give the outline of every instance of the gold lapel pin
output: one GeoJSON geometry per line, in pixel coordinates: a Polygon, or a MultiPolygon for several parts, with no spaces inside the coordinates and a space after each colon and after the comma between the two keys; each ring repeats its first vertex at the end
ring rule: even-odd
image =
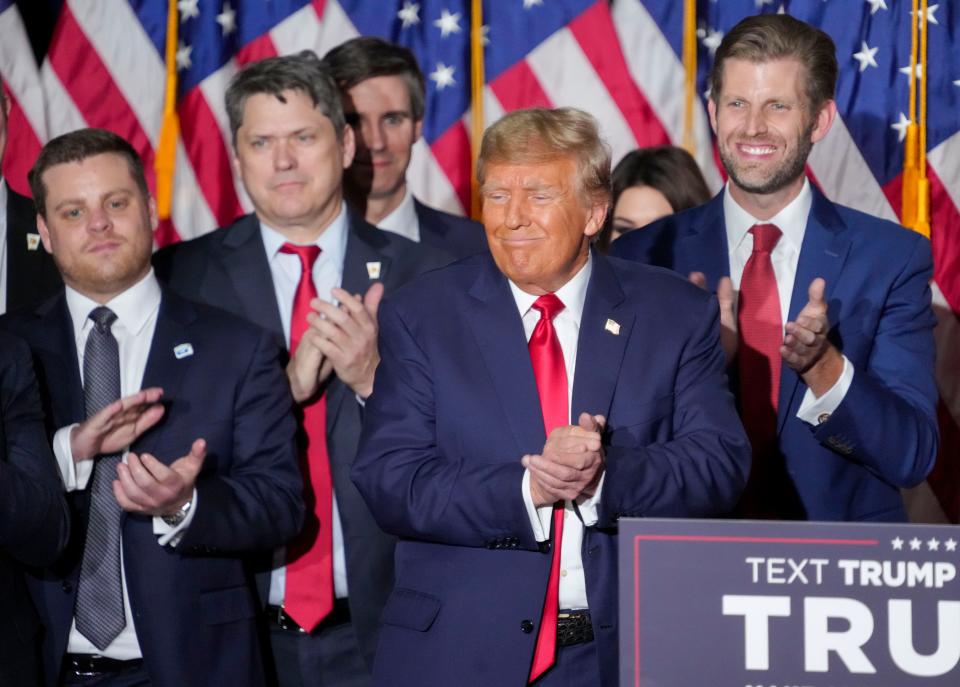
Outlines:
{"type": "Polygon", "coordinates": [[[27,249],[30,251],[36,251],[39,247],[41,243],[41,238],[39,234],[35,233],[27,233],[26,235],[27,249]]]}
{"type": "Polygon", "coordinates": [[[366,267],[368,275],[368,278],[372,280],[380,278],[381,270],[381,262],[379,261],[366,262],[366,267]]]}
{"type": "Polygon", "coordinates": [[[606,331],[610,333],[615,336],[619,335],[621,327],[619,323],[612,319],[607,319],[604,327],[606,331]]]}

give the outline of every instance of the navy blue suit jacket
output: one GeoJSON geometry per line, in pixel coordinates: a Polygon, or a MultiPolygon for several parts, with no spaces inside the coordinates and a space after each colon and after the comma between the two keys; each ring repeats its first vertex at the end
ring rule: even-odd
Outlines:
{"type": "MultiPolygon", "coordinates": [[[[303,508],[295,442],[295,424],[288,384],[280,360],[280,351],[272,335],[219,310],[190,302],[164,291],[142,385],[164,388],[165,417],[130,448],[136,453],[148,452],[168,464],[186,454],[195,438],[207,440],[207,455],[197,482],[197,510],[183,538],[175,548],[158,544],[151,517],[126,513],[122,525],[122,544],[128,593],[141,651],[153,685],[160,687],[204,686],[218,684],[253,686],[265,684],[255,621],[258,606],[240,554],[270,549],[292,538],[301,524],[303,508]],[[194,354],[177,360],[173,348],[180,344],[191,343],[194,354]]],[[[84,402],[74,332],[63,292],[33,310],[4,317],[0,323],[28,341],[34,357],[50,430],[83,420],[84,402]]],[[[47,685],[54,685],[67,646],[89,509],[89,489],[68,493],[74,524],[68,549],[54,565],[28,580],[47,629],[43,650],[47,685]]]]}
{"type": "Polygon", "coordinates": [[[55,294],[62,285],[62,280],[53,259],[46,251],[43,246],[38,244],[34,249],[30,249],[28,242],[28,234],[36,234],[36,211],[32,200],[14,192],[8,185],[6,214],[7,220],[7,249],[6,253],[7,285],[6,311],[12,311],[17,309],[36,305],[55,294]]]}
{"type": "Polygon", "coordinates": [[[446,252],[458,259],[486,251],[488,247],[484,230],[481,224],[468,218],[441,211],[426,205],[414,198],[415,209],[420,229],[420,242],[446,252]]]}
{"type": "MultiPolygon", "coordinates": [[[[538,623],[550,567],[549,547],[536,543],[522,497],[522,455],[541,453],[546,437],[523,325],[507,281],[487,252],[427,274],[396,294],[380,311],[381,356],[353,478],[381,526],[398,536],[395,589],[385,610],[374,674],[376,685],[523,685],[530,667],[537,632],[524,633],[525,619],[538,623]]],[[[605,416],[606,473],[596,526],[586,529],[582,551],[588,598],[596,636],[600,674],[597,685],[617,685],[617,519],[626,516],[706,516],[727,511],[736,503],[748,473],[749,447],[725,381],[716,300],[665,270],[641,268],[595,255],[580,327],[571,417],[584,411],[605,416]],[[619,334],[610,332],[609,321],[619,323],[619,334]]]]}
{"type": "Polygon", "coordinates": [[[23,565],[42,566],[53,562],[66,544],[69,531],[69,514],[44,426],[44,418],[29,349],[22,340],[0,331],[0,591],[0,684],[9,687],[34,687],[41,683],[40,651],[41,625],[26,588],[23,565]]]}
{"type": "MultiPolygon", "coordinates": [[[[924,479],[934,464],[938,443],[933,329],[935,318],[930,307],[931,252],[930,241],[897,225],[833,203],[813,187],[813,201],[801,250],[788,318],[793,320],[806,303],[808,286],[815,277],[825,278],[831,340],[855,367],[854,381],[842,403],[827,421],[814,428],[795,417],[808,387],[786,363],[781,365],[778,413],[779,449],[807,519],[901,521],[907,519],[899,489],[914,486],[924,479]]],[[[711,287],[730,272],[721,193],[705,205],[674,215],[618,239],[610,246],[612,255],[671,268],[686,276],[691,270],[704,272],[711,287]]]]}
{"type": "MultiPolygon", "coordinates": [[[[348,475],[355,458],[362,420],[362,409],[351,389],[334,376],[327,387],[327,435],[332,477],[344,534],[351,617],[363,655],[372,664],[380,615],[393,581],[393,538],[380,531],[348,475]]],[[[246,215],[232,225],[187,242],[169,247],[155,255],[158,277],[185,296],[226,309],[271,331],[279,345],[284,346],[284,336],[270,270],[256,215],[246,215]]],[[[371,262],[381,263],[378,280],[384,282],[386,299],[403,283],[420,272],[446,262],[447,256],[391,233],[379,230],[348,210],[349,227],[341,287],[352,293],[364,294],[373,282],[366,265],[371,262]]],[[[270,561],[267,557],[257,583],[265,604],[267,600],[270,561]]]]}

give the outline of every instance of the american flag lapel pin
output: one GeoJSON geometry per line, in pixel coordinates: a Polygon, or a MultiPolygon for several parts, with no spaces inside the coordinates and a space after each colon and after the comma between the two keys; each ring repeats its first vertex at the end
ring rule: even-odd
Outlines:
{"type": "Polygon", "coordinates": [[[619,323],[612,319],[608,318],[604,326],[605,330],[615,336],[619,335],[621,327],[619,323]]]}
{"type": "Polygon", "coordinates": [[[41,242],[41,238],[39,234],[35,233],[27,233],[26,235],[27,251],[36,251],[39,247],[41,242]]]}
{"type": "Polygon", "coordinates": [[[374,280],[380,278],[381,270],[381,261],[372,261],[366,263],[366,267],[369,279],[374,280]]]}

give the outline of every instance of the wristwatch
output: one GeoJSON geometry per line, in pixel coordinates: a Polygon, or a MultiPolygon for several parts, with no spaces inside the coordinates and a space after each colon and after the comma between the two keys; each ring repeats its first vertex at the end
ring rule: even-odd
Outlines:
{"type": "Polygon", "coordinates": [[[175,527],[181,524],[186,518],[192,506],[192,500],[189,500],[181,506],[179,510],[171,514],[164,515],[160,516],[164,523],[172,527],[175,527]]]}

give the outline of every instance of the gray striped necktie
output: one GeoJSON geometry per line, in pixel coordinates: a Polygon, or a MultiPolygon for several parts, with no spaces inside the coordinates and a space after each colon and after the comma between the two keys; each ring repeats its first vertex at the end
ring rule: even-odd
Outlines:
{"type": "MultiPolygon", "coordinates": [[[[78,631],[100,650],[104,650],[126,626],[121,577],[120,540],[121,509],[112,492],[112,486],[121,454],[97,456],[92,478],[89,517],[75,607],[75,618],[78,631]]],[[[84,358],[84,391],[86,417],[91,416],[120,397],[121,388],[118,344],[110,330],[117,317],[110,309],[100,306],[91,311],[89,317],[94,323],[86,343],[84,358]]]]}

